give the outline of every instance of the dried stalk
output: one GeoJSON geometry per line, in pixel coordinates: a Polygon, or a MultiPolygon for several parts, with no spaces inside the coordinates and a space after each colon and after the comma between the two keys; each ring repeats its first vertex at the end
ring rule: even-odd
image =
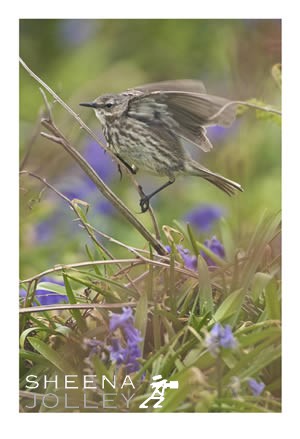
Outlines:
{"type": "MultiPolygon", "coordinates": [[[[43,95],[48,113],[48,117],[43,119],[42,124],[53,134],[42,133],[42,135],[52,141],[61,145],[74,159],[83,170],[91,179],[98,189],[131,224],[149,243],[157,252],[159,254],[166,255],[167,253],[164,247],[143,225],[114,193],[110,189],[81,155],[68,141],[55,125],[52,118],[50,107],[43,92],[43,95]]],[[[81,127],[85,129],[91,137],[112,155],[111,151],[104,146],[99,140],[98,138],[71,108],[46,84],[34,73],[31,70],[20,57],[20,62],[26,71],[54,97],[56,101],[60,103],[77,121],[81,127]]],[[[158,234],[158,229],[156,221],[154,220],[154,228],[157,236],[158,234]]],[[[152,220],[156,218],[152,212],[151,216],[152,220]]],[[[112,157],[116,160],[122,165],[115,156],[112,157]]],[[[134,185],[138,186],[136,181],[134,185]]]]}

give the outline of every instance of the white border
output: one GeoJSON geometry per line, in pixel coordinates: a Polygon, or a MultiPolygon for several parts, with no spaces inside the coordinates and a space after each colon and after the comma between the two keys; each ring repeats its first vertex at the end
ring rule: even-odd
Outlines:
{"type": "Polygon", "coordinates": [[[298,340],[299,300],[300,290],[297,282],[299,254],[299,204],[299,184],[297,180],[299,173],[299,112],[298,108],[299,82],[299,23],[296,2],[265,2],[254,0],[248,3],[234,1],[203,3],[195,5],[195,1],[186,1],[180,5],[169,2],[164,5],[160,2],[121,2],[64,2],[60,1],[40,2],[28,0],[18,3],[11,1],[3,12],[1,28],[1,112],[2,130],[1,149],[2,154],[1,185],[1,226],[2,233],[1,252],[1,295],[2,312],[1,316],[2,332],[2,346],[1,367],[5,367],[1,374],[1,406],[0,412],[9,432],[16,432],[20,438],[33,434],[42,434],[43,438],[52,437],[88,437],[94,435],[128,438],[158,436],[167,433],[170,438],[187,436],[221,438],[259,438],[264,437],[281,438],[289,431],[298,431],[296,423],[298,412],[298,340]],[[283,60],[284,84],[283,175],[284,179],[283,202],[284,232],[284,263],[283,268],[284,290],[284,414],[159,414],[102,414],[98,416],[94,414],[18,414],[16,402],[17,388],[17,303],[13,297],[18,267],[17,253],[18,243],[17,239],[18,221],[17,197],[18,93],[17,60],[18,44],[18,18],[51,18],[63,18],[283,18],[284,41],[283,60]]]}

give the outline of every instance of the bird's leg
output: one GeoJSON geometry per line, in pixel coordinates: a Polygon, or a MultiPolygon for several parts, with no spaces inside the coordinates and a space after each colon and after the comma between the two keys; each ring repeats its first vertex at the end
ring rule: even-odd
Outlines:
{"type": "Polygon", "coordinates": [[[118,171],[120,175],[120,182],[122,179],[123,174],[122,171],[121,166],[118,162],[117,168],[118,166],[118,171]]]}
{"type": "MultiPolygon", "coordinates": [[[[137,168],[130,165],[117,154],[115,154],[117,157],[122,163],[131,173],[135,175],[137,172],[137,168]]],[[[118,168],[121,175],[122,177],[122,171],[121,173],[120,165],[118,165],[118,168]]]]}
{"type": "Polygon", "coordinates": [[[145,195],[141,186],[139,186],[140,194],[141,195],[140,204],[139,202],[141,209],[142,213],[145,213],[149,208],[149,202],[152,197],[162,190],[175,182],[175,178],[170,178],[168,182],[167,182],[150,194],[149,195],[145,195]]]}

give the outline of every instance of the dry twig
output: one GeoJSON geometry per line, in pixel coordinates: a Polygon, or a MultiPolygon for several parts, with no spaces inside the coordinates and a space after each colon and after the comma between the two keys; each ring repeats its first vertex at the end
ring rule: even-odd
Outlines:
{"type": "MultiPolygon", "coordinates": [[[[51,111],[44,92],[43,91],[43,96],[48,113],[47,118],[42,119],[42,124],[51,132],[51,136],[47,133],[40,133],[45,137],[52,141],[61,145],[76,161],[83,170],[91,179],[99,190],[114,206],[150,244],[157,252],[159,254],[167,254],[165,249],[158,239],[153,236],[114,193],[110,189],[81,155],[68,141],[56,126],[51,115],[51,111]]],[[[75,118],[82,128],[86,130],[91,137],[102,147],[108,151],[121,166],[124,166],[114,154],[101,143],[98,138],[80,118],[59,96],[30,69],[22,59],[20,59],[20,63],[29,74],[46,90],[75,118]]],[[[151,217],[153,221],[155,233],[158,235],[158,227],[152,210],[151,217]]],[[[138,183],[134,180],[135,185],[138,189],[138,183]]]]}

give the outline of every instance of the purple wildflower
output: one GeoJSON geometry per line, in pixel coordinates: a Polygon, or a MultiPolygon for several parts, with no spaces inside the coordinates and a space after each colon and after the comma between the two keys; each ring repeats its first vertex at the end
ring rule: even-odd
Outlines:
{"type": "Polygon", "coordinates": [[[97,212],[103,215],[109,216],[115,214],[116,212],[115,208],[114,207],[108,200],[104,199],[102,199],[97,202],[94,207],[97,212]]]}
{"type": "Polygon", "coordinates": [[[133,318],[132,309],[128,307],[128,308],[124,307],[123,309],[123,313],[122,314],[118,314],[112,313],[110,319],[109,328],[111,332],[112,332],[119,328],[123,328],[123,330],[125,326],[129,326],[133,324],[133,318]]]}
{"type": "MultiPolygon", "coordinates": [[[[176,245],[177,249],[184,262],[184,266],[189,269],[195,271],[197,270],[197,260],[196,256],[192,255],[188,249],[183,248],[183,246],[181,245],[176,245]]],[[[165,246],[166,249],[170,254],[171,250],[171,249],[169,245],[165,246]]]]}
{"type": "Polygon", "coordinates": [[[226,128],[221,126],[212,126],[207,128],[207,132],[208,136],[212,142],[215,142],[223,140],[223,138],[227,136],[228,134],[228,130],[226,126],[226,128]]]}
{"type": "Polygon", "coordinates": [[[210,332],[210,333],[206,338],[206,344],[210,353],[215,356],[220,352],[220,348],[229,349],[233,349],[237,346],[237,342],[232,332],[231,326],[226,324],[224,328],[218,321],[213,327],[210,332]]]}
{"type": "Polygon", "coordinates": [[[36,242],[43,243],[49,241],[50,241],[53,236],[54,230],[55,230],[56,222],[54,219],[54,216],[36,225],[34,230],[36,242]]]}
{"type": "Polygon", "coordinates": [[[42,244],[42,243],[50,241],[52,239],[61,223],[62,222],[63,214],[61,211],[55,210],[54,212],[49,214],[47,218],[42,221],[34,226],[34,238],[36,243],[42,244]]]}
{"type": "Polygon", "coordinates": [[[265,387],[265,384],[262,382],[257,382],[255,379],[251,378],[248,381],[248,385],[251,391],[254,396],[259,396],[263,391],[265,387]]]}
{"type": "MultiPolygon", "coordinates": [[[[36,290],[35,294],[35,298],[36,298],[40,305],[52,305],[57,304],[63,302],[63,301],[68,302],[68,297],[65,295],[60,294],[56,293],[58,292],[45,290],[41,288],[36,290]]],[[[50,277],[46,276],[45,276],[40,280],[43,282],[48,282],[53,284],[60,285],[64,286],[64,283],[60,281],[57,281],[50,277]]],[[[24,299],[25,299],[27,293],[24,289],[20,289],[19,296],[24,299]]],[[[33,306],[37,305],[36,301],[34,301],[33,306]]]]}
{"type": "MultiPolygon", "coordinates": [[[[225,255],[225,251],[223,246],[219,240],[214,236],[209,240],[205,240],[204,245],[215,254],[220,258],[224,259],[225,255]]],[[[205,260],[208,266],[216,266],[216,264],[205,252],[201,250],[200,254],[205,260]]]]}
{"type": "Polygon", "coordinates": [[[132,309],[123,307],[123,314],[113,314],[111,315],[109,327],[111,332],[120,329],[125,339],[125,343],[123,347],[120,339],[115,337],[111,339],[111,347],[109,347],[111,361],[115,362],[118,365],[125,364],[127,373],[131,373],[137,371],[140,367],[137,359],[141,357],[141,351],[138,344],[142,339],[140,333],[133,325],[133,318],[132,309]]]}
{"type": "Polygon", "coordinates": [[[94,339],[85,338],[83,342],[85,348],[89,348],[90,350],[89,354],[89,358],[94,355],[100,355],[103,351],[104,343],[101,341],[94,339]]]}
{"type": "Polygon", "coordinates": [[[195,227],[199,232],[209,232],[212,228],[214,222],[221,218],[224,214],[224,209],[216,205],[207,204],[203,204],[189,212],[185,217],[185,220],[195,227]]]}
{"type": "Polygon", "coordinates": [[[95,28],[95,24],[94,20],[80,19],[64,19],[59,22],[58,36],[60,44],[62,41],[65,45],[72,46],[79,46],[87,41],[93,36],[95,28]]]}
{"type": "MultiPolygon", "coordinates": [[[[107,183],[112,179],[116,172],[116,166],[113,162],[111,156],[105,152],[105,150],[98,145],[95,141],[89,141],[86,145],[83,154],[85,158],[104,182],[107,183]]],[[[90,185],[94,187],[94,183],[93,183],[88,179],[90,185]]]]}
{"type": "Polygon", "coordinates": [[[119,339],[117,338],[112,338],[111,341],[111,347],[109,348],[110,352],[110,359],[118,365],[119,365],[125,362],[126,360],[126,349],[122,347],[119,339]]]}
{"type": "Polygon", "coordinates": [[[63,194],[72,201],[74,199],[78,199],[84,201],[90,192],[90,187],[86,184],[79,181],[77,185],[71,185],[73,186],[64,190],[63,189],[63,194]]]}
{"type": "Polygon", "coordinates": [[[111,341],[111,347],[109,348],[110,352],[110,359],[118,365],[125,364],[127,373],[132,373],[140,369],[140,364],[138,363],[137,358],[141,357],[141,352],[137,344],[129,341],[126,347],[122,347],[119,339],[113,338],[111,341]]]}
{"type": "Polygon", "coordinates": [[[214,126],[207,127],[207,134],[212,143],[220,142],[226,139],[227,138],[232,137],[237,131],[240,125],[240,121],[237,120],[233,122],[233,123],[230,127],[214,126]]]}

